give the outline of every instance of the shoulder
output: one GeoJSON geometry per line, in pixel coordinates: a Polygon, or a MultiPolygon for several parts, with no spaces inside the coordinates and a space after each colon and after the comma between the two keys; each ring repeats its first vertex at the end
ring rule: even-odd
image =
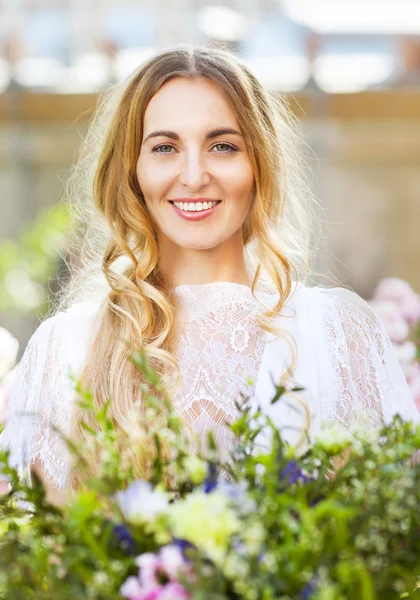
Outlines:
{"type": "Polygon", "coordinates": [[[65,310],[56,312],[43,320],[29,339],[24,355],[27,361],[43,370],[46,364],[53,362],[62,366],[65,371],[69,365],[75,370],[79,370],[93,335],[97,328],[99,322],[97,318],[101,312],[101,302],[82,302],[73,304],[65,310]]]}
{"type": "Polygon", "coordinates": [[[345,334],[347,338],[356,335],[368,338],[381,339],[383,344],[388,342],[384,327],[374,310],[362,297],[355,292],[343,287],[336,287],[328,288],[320,286],[309,287],[301,285],[296,295],[296,312],[306,316],[307,321],[311,323],[312,329],[317,328],[317,332],[324,331],[330,336],[336,337],[345,334]]]}
{"type": "Polygon", "coordinates": [[[95,321],[101,312],[102,303],[98,302],[79,302],[68,307],[67,309],[59,311],[49,316],[42,321],[36,330],[33,337],[41,337],[53,333],[58,333],[63,329],[80,326],[85,327],[89,321],[95,321]]]}
{"type": "Polygon", "coordinates": [[[349,289],[342,287],[333,287],[329,288],[321,286],[317,286],[311,287],[300,284],[298,292],[303,302],[309,303],[313,306],[318,306],[328,313],[329,311],[345,315],[350,312],[357,313],[371,319],[376,320],[376,316],[374,311],[368,303],[368,302],[355,292],[349,289]]]}

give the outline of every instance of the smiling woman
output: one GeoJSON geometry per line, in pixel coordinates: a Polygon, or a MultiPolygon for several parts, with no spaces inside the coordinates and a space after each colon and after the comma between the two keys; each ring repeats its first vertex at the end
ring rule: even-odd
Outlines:
{"type": "Polygon", "coordinates": [[[250,210],[254,185],[253,167],[235,111],[219,85],[206,78],[176,78],[165,83],[150,101],[144,115],[144,137],[137,165],[137,175],[147,209],[159,233],[160,264],[166,280],[174,287],[179,283],[197,283],[211,281],[222,265],[228,279],[236,279],[246,284],[249,280],[244,261],[236,260],[243,247],[242,226],[250,210]],[[198,276],[185,266],[192,259],[198,262],[198,276]],[[155,130],[158,125],[169,124],[161,130],[155,130]]]}
{"type": "MultiPolygon", "coordinates": [[[[29,342],[12,389],[3,444],[11,449],[11,459],[25,475],[31,468],[48,481],[50,494],[57,502],[68,497],[68,488],[82,485],[82,475],[71,467],[70,458],[57,429],[75,438],[85,435],[71,382],[67,376],[70,369],[92,393],[96,405],[101,408],[111,396],[110,415],[120,436],[132,431],[142,410],[143,378],[129,359],[132,348],[143,345],[152,366],[157,370],[185,424],[185,434],[195,435],[198,446],[205,451],[208,431],[213,431],[222,458],[228,460],[234,439],[229,424],[239,416],[242,399],[267,411],[290,443],[297,443],[307,427],[310,436],[317,433],[325,421],[334,420],[349,428],[363,420],[374,428],[397,413],[414,421],[419,417],[388,337],[372,310],[355,294],[342,288],[324,289],[305,286],[309,261],[317,234],[315,204],[303,177],[303,165],[294,120],[282,99],[270,96],[247,67],[226,51],[204,48],[175,48],[155,56],[107,95],[98,110],[69,185],[69,195],[79,219],[73,249],[78,255],[77,267],[57,306],[56,314],[42,323],[29,342]],[[301,396],[271,407],[275,384],[293,380],[305,388],[301,396]],[[107,281],[100,282],[101,270],[107,281]]],[[[128,456],[124,454],[138,477],[144,477],[144,456],[128,456]]],[[[86,455],[86,461],[95,472],[98,457],[86,455]]],[[[154,451],[154,440],[146,440],[145,453],[154,451]]],[[[90,417],[91,430],[99,425],[90,417]]]]}

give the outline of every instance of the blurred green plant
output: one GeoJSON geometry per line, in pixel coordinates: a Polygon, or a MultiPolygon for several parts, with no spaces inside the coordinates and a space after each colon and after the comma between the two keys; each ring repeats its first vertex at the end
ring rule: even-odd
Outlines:
{"type": "Polygon", "coordinates": [[[48,289],[51,278],[55,275],[67,241],[71,223],[70,212],[65,204],[59,204],[51,209],[41,212],[34,221],[23,223],[18,240],[7,239],[0,243],[0,311],[12,313],[32,313],[39,310],[43,313],[48,309],[48,289]]]}
{"type": "MultiPolygon", "coordinates": [[[[182,431],[180,418],[166,398],[160,399],[163,388],[142,349],[134,354],[133,362],[144,375],[144,414],[139,415],[139,431],[119,435],[120,450],[116,450],[116,430],[107,405],[97,410],[90,393],[77,386],[83,409],[94,411],[101,431],[85,430],[92,435],[84,448],[67,440],[79,467],[86,462],[86,454],[99,450],[98,470],[89,476],[84,487],[70,497],[67,505],[58,508],[48,503],[42,483],[35,474],[32,487],[20,480],[15,470],[8,465],[9,452],[0,450],[0,468],[11,482],[12,491],[0,498],[0,598],[11,600],[68,600],[75,598],[114,600],[122,596],[131,600],[394,600],[418,596],[418,575],[420,571],[420,507],[419,498],[420,464],[411,460],[420,446],[420,428],[397,417],[377,431],[361,427],[352,434],[337,425],[325,429],[299,454],[283,440],[280,432],[260,408],[242,405],[242,417],[231,426],[236,439],[231,462],[219,462],[216,444],[210,435],[208,456],[194,455],[182,431]],[[158,554],[169,546],[174,558],[174,548],[181,548],[193,579],[171,581],[165,572],[158,554]],[[135,479],[130,460],[124,460],[124,444],[133,444],[139,453],[144,453],[144,433],[155,442],[155,450],[147,453],[144,480],[135,479]],[[159,564],[155,576],[143,566],[144,561],[159,564]],[[261,445],[257,439],[264,432],[270,434],[271,443],[261,445]],[[176,487],[167,486],[165,474],[175,475],[176,487]],[[166,443],[171,451],[165,455],[160,450],[166,443]],[[179,595],[170,593],[176,584],[179,595]]],[[[287,389],[278,386],[272,403],[287,401],[287,389]]]]}

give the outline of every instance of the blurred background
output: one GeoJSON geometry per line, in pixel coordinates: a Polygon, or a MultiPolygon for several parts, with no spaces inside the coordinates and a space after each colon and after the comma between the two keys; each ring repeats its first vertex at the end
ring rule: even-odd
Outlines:
{"type": "Polygon", "coordinates": [[[420,291],[420,3],[414,0],[197,0],[0,0],[0,326],[7,327],[24,347],[41,316],[47,313],[49,292],[57,289],[65,260],[64,250],[68,220],[64,207],[56,204],[63,197],[63,183],[76,156],[101,88],[109,82],[122,79],[147,58],[165,47],[181,43],[224,45],[239,55],[270,90],[287,95],[301,123],[301,134],[310,149],[306,158],[311,172],[311,184],[325,212],[327,244],[319,263],[319,270],[327,275],[320,282],[338,281],[369,299],[379,280],[387,276],[400,276],[420,291]]]}

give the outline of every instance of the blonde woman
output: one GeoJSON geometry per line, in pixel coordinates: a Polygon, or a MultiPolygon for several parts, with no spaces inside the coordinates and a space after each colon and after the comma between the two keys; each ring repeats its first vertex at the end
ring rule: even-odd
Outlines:
{"type": "MultiPolygon", "coordinates": [[[[189,427],[204,442],[206,431],[213,429],[223,456],[228,456],[232,438],[227,424],[237,417],[235,402],[243,391],[270,413],[279,427],[303,427],[309,418],[309,434],[314,435],[325,421],[334,420],[347,427],[361,419],[375,427],[398,412],[406,419],[418,420],[418,414],[385,331],[368,305],[358,295],[343,288],[308,287],[307,276],[313,247],[310,234],[315,225],[316,211],[302,175],[303,167],[295,125],[285,104],[269,95],[248,68],[226,51],[202,48],[178,48],[163,52],[142,65],[128,80],[110,92],[101,103],[69,185],[70,198],[80,217],[79,264],[55,314],[44,321],[30,340],[15,379],[2,443],[12,449],[12,460],[24,475],[34,468],[46,482],[51,497],[59,502],[78,481],[78,474],[71,471],[69,455],[53,427],[80,435],[73,385],[67,373],[81,375],[84,386],[92,391],[98,407],[111,397],[111,414],[119,431],[127,431],[136,417],[136,399],[141,399],[141,377],[128,359],[129,346],[145,346],[150,360],[171,390],[171,399],[189,427]],[[277,382],[288,380],[303,386],[301,414],[282,405],[269,406],[277,382]]],[[[295,443],[292,428],[284,433],[295,443]]]]}

